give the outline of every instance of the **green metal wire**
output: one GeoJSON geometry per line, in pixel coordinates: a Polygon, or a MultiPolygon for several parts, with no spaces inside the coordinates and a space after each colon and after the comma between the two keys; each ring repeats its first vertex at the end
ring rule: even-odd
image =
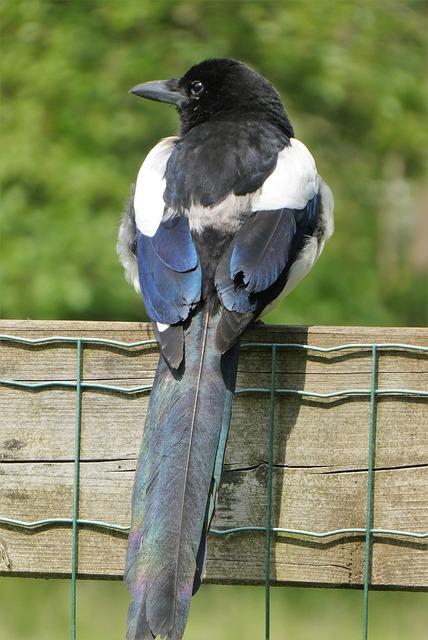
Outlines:
{"type": "Polygon", "coordinates": [[[276,381],[276,359],[277,353],[276,346],[272,344],[271,351],[271,378],[270,401],[269,415],[268,440],[268,465],[267,488],[267,500],[265,521],[265,624],[265,640],[270,640],[270,578],[271,556],[272,520],[272,513],[273,471],[274,430],[275,421],[276,381]]]}
{"type": "Polygon", "coordinates": [[[89,345],[102,345],[116,347],[127,350],[130,349],[143,346],[156,346],[158,342],[154,339],[149,339],[133,342],[124,342],[111,339],[95,338],[87,338],[67,336],[51,336],[44,338],[26,338],[5,334],[0,334],[0,341],[21,344],[25,344],[37,346],[42,345],[61,343],[76,344],[76,346],[79,340],[82,344],[89,345]]]}
{"type": "MultiPolygon", "coordinates": [[[[353,343],[324,347],[306,344],[253,342],[243,344],[241,348],[270,349],[272,362],[271,373],[271,384],[269,388],[250,387],[238,389],[236,394],[265,394],[270,396],[268,441],[267,502],[264,526],[245,526],[210,530],[211,534],[219,536],[259,532],[264,532],[265,539],[265,639],[270,640],[270,594],[271,542],[273,533],[293,537],[326,538],[355,534],[364,536],[365,544],[363,598],[363,640],[368,640],[369,600],[369,590],[371,575],[373,537],[377,535],[416,539],[428,539],[428,533],[379,528],[373,528],[374,478],[376,431],[376,402],[378,396],[428,397],[428,391],[397,388],[377,389],[378,352],[385,350],[405,350],[418,353],[428,353],[428,347],[399,343],[353,343]],[[311,531],[272,526],[273,503],[273,463],[275,408],[276,397],[289,395],[325,400],[357,396],[370,398],[370,417],[368,451],[367,503],[366,526],[325,531],[311,531]],[[371,352],[371,384],[369,389],[346,389],[331,393],[276,388],[277,350],[299,350],[323,353],[332,353],[350,350],[367,350],[371,352]]],[[[79,338],[64,336],[53,336],[33,339],[0,334],[0,341],[26,345],[39,346],[57,344],[74,344],[76,348],[76,382],[54,380],[37,383],[25,382],[9,379],[0,379],[0,386],[33,390],[42,390],[60,388],[76,390],[76,424],[74,450],[73,506],[71,518],[54,518],[29,521],[0,516],[0,525],[27,530],[34,530],[55,526],[72,526],[71,587],[71,640],[76,640],[78,548],[78,533],[80,527],[92,527],[100,529],[128,533],[128,526],[95,520],[79,518],[80,451],[81,435],[82,398],[84,391],[108,392],[126,395],[145,393],[151,390],[151,385],[128,387],[83,382],[83,357],[84,347],[102,345],[122,350],[127,350],[156,345],[156,341],[152,339],[126,343],[121,341],[98,338],[79,338]]]]}
{"type": "MultiPolygon", "coordinates": [[[[322,538],[344,536],[349,534],[366,535],[367,528],[346,528],[326,531],[322,532],[279,527],[271,527],[271,532],[292,536],[322,538]]],[[[33,521],[27,521],[5,517],[0,517],[0,525],[9,526],[15,528],[27,530],[36,530],[51,527],[72,525],[74,519],[70,518],[56,518],[44,519],[33,521]]],[[[85,519],[77,519],[78,527],[86,527],[104,530],[109,530],[128,533],[130,528],[126,525],[121,525],[97,520],[85,519]]],[[[406,538],[424,539],[428,537],[428,533],[412,532],[407,531],[381,528],[372,528],[370,532],[374,535],[387,536],[396,536],[406,538]]],[[[218,536],[224,536],[242,533],[246,533],[265,532],[265,526],[244,526],[220,529],[210,528],[210,534],[218,536]]]]}
{"type": "Polygon", "coordinates": [[[70,603],[71,611],[71,621],[70,630],[71,640],[76,640],[77,634],[77,627],[76,623],[77,613],[77,580],[78,558],[78,524],[79,502],[80,472],[80,455],[81,433],[82,397],[82,375],[83,353],[83,345],[81,340],[77,338],[76,351],[76,405],[74,457],[73,482],[73,499],[72,522],[72,542],[71,565],[71,599],[70,603]]]}
{"type": "MultiPolygon", "coordinates": [[[[72,518],[55,518],[43,519],[32,521],[26,521],[12,518],[0,517],[0,525],[9,526],[13,528],[28,530],[34,530],[48,528],[58,526],[64,526],[73,525],[74,519],[72,518]]],[[[102,530],[123,532],[128,533],[130,528],[129,526],[116,524],[95,520],[76,518],[76,522],[79,527],[89,527],[102,530]]]]}
{"type": "MultiPolygon", "coordinates": [[[[109,339],[98,338],[63,336],[51,336],[44,338],[26,338],[5,334],[0,334],[0,342],[6,342],[39,346],[50,344],[60,343],[77,344],[78,339],[87,346],[101,345],[115,347],[119,349],[128,350],[145,346],[152,346],[156,347],[157,343],[155,339],[148,339],[140,341],[130,342],[126,342],[109,339]]],[[[271,349],[274,343],[277,350],[297,350],[310,351],[324,353],[332,353],[347,350],[367,350],[371,351],[374,343],[348,343],[337,345],[330,347],[320,347],[315,345],[296,343],[246,342],[241,344],[241,349],[271,349]]],[[[383,349],[394,350],[406,350],[424,353],[428,353],[428,347],[405,343],[376,343],[376,347],[378,351],[383,349]]]]}
{"type": "Polygon", "coordinates": [[[374,475],[375,453],[376,442],[377,386],[377,374],[378,362],[376,345],[372,345],[371,377],[370,414],[368,449],[367,497],[366,525],[365,542],[364,569],[363,604],[363,640],[367,640],[368,636],[369,604],[369,588],[371,576],[372,560],[372,536],[373,514],[374,490],[374,475]]]}

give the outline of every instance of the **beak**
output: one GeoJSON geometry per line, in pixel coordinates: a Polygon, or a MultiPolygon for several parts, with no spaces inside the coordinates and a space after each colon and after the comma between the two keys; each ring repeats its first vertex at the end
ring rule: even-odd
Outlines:
{"type": "Polygon", "coordinates": [[[178,82],[175,78],[171,80],[164,80],[148,82],[137,85],[130,89],[129,93],[145,98],[161,102],[163,102],[179,106],[184,102],[185,98],[178,88],[178,82]]]}

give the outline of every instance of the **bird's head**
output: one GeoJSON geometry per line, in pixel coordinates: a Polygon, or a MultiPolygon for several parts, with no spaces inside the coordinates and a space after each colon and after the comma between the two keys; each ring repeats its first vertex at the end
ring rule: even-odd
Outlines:
{"type": "Polygon", "coordinates": [[[291,138],[293,130],[286,114],[279,95],[270,82],[245,64],[234,59],[209,59],[190,68],[181,78],[142,83],[132,88],[129,92],[138,96],[175,105],[179,111],[182,133],[186,133],[195,126],[213,118],[219,119],[224,118],[229,119],[253,116],[259,120],[264,119],[278,126],[291,138]]]}

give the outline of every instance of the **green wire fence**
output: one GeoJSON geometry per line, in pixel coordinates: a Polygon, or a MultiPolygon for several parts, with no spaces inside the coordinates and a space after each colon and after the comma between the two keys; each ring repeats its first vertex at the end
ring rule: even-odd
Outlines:
{"type": "MultiPolygon", "coordinates": [[[[235,394],[264,394],[269,396],[267,502],[264,526],[245,526],[211,530],[211,534],[218,536],[256,532],[264,533],[265,617],[265,640],[271,639],[270,620],[271,548],[272,534],[318,539],[350,534],[363,535],[365,540],[363,586],[363,602],[362,639],[368,640],[369,600],[373,536],[381,535],[409,539],[428,539],[428,533],[379,528],[373,528],[374,472],[376,441],[376,420],[377,400],[378,396],[399,396],[405,398],[428,398],[428,391],[398,388],[387,388],[381,389],[377,388],[378,358],[379,352],[390,350],[415,352],[428,355],[428,347],[398,343],[357,343],[343,344],[331,347],[321,347],[307,344],[251,342],[244,344],[242,348],[271,350],[271,387],[256,387],[238,388],[235,394]],[[366,524],[364,528],[346,528],[320,532],[272,526],[273,468],[274,433],[276,397],[289,395],[305,398],[331,399],[361,396],[370,398],[370,421],[369,425],[366,524]],[[346,351],[369,351],[371,355],[371,387],[364,389],[347,389],[330,393],[320,393],[295,389],[276,388],[277,353],[281,350],[302,350],[308,352],[330,353],[346,351]]],[[[79,338],[60,336],[33,339],[0,334],[0,342],[14,343],[19,345],[36,346],[56,344],[73,344],[76,348],[76,382],[55,380],[34,383],[8,379],[0,379],[0,386],[32,390],[43,390],[55,388],[69,388],[76,391],[74,458],[73,505],[71,518],[53,518],[30,521],[24,521],[0,515],[0,524],[26,530],[32,530],[58,525],[70,525],[72,529],[71,576],[71,611],[70,640],[77,640],[77,578],[78,556],[78,528],[83,526],[112,531],[127,532],[129,527],[107,522],[79,518],[80,453],[81,431],[82,395],[85,390],[98,391],[108,391],[126,395],[138,394],[150,391],[151,385],[128,387],[83,382],[83,356],[85,346],[103,345],[125,350],[156,344],[155,340],[128,342],[97,338],[79,338]]]]}

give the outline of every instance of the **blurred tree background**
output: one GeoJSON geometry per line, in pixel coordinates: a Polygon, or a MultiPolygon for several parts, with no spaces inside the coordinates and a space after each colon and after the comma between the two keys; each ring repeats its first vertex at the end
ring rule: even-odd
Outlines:
{"type": "MultiPolygon", "coordinates": [[[[1,111],[0,316],[5,318],[145,320],[143,304],[125,282],[114,250],[121,209],[144,156],[159,139],[175,132],[178,117],[172,108],[135,99],[126,93],[129,87],[146,80],[179,76],[191,65],[205,58],[229,56],[242,59],[268,77],[280,91],[298,136],[313,151],[319,170],[335,193],[337,231],[316,268],[291,297],[286,299],[269,317],[272,322],[314,324],[418,325],[426,322],[427,306],[426,287],[428,218],[427,155],[428,140],[427,31],[427,4],[425,0],[294,0],[277,1],[193,0],[4,0],[0,3],[2,106],[1,111]]],[[[286,590],[274,592],[279,615],[274,638],[358,638],[360,593],[286,590]]],[[[31,640],[65,637],[67,633],[59,599],[67,586],[60,582],[37,583],[0,580],[0,639],[31,640]]],[[[254,589],[207,587],[195,600],[187,638],[253,638],[262,625],[261,593],[254,589]]],[[[373,640],[422,639],[428,620],[420,594],[374,594],[373,640]]],[[[82,584],[81,639],[122,637],[126,598],[122,585],[109,583],[82,584]],[[98,613],[107,605],[118,623],[105,624],[98,613]]]]}
{"type": "Polygon", "coordinates": [[[141,301],[125,283],[114,249],[120,212],[144,156],[159,139],[176,131],[177,117],[173,108],[138,100],[126,91],[140,81],[180,76],[189,66],[207,57],[231,56],[244,60],[271,79],[280,92],[298,134],[315,155],[319,170],[335,193],[337,231],[312,275],[271,316],[275,322],[300,323],[417,325],[426,321],[427,218],[422,215],[428,196],[426,177],[428,90],[426,79],[426,3],[422,0],[323,0],[264,2],[84,0],[67,1],[5,0],[0,4],[2,36],[2,93],[1,316],[8,317],[139,320],[145,317],[141,301]]]}

